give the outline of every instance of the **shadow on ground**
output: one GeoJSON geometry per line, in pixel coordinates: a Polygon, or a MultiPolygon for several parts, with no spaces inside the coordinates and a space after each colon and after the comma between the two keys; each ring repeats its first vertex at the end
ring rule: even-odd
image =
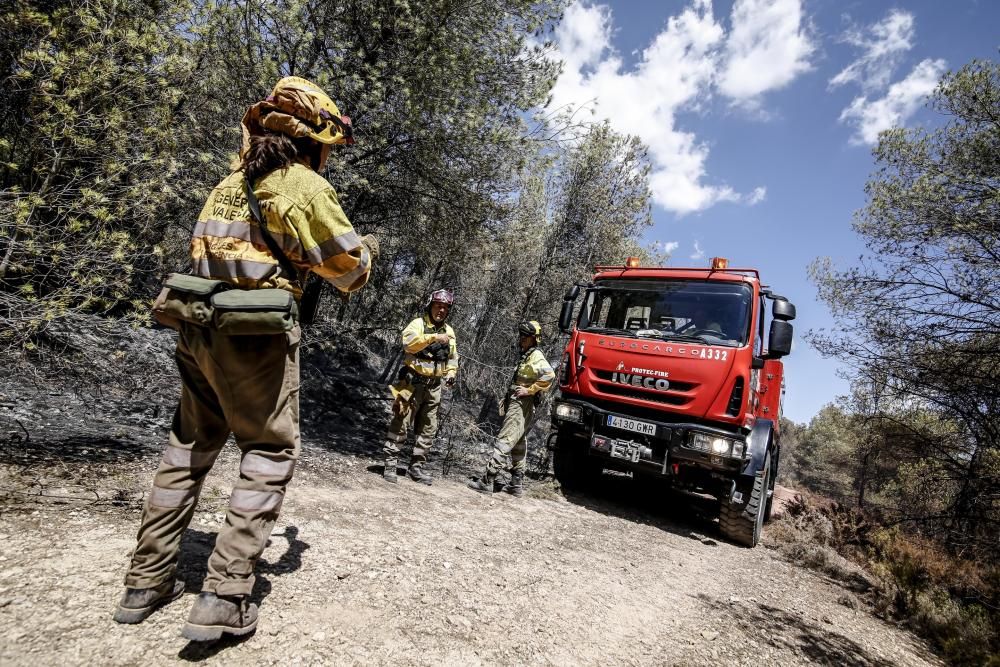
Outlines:
{"type": "MultiPolygon", "coordinates": [[[[267,545],[274,539],[287,541],[287,548],[275,562],[260,559],[255,568],[256,579],[250,600],[260,606],[272,590],[271,580],[265,575],[281,576],[301,569],[303,553],[310,548],[310,544],[298,538],[299,530],[295,525],[288,525],[282,533],[273,533],[267,545]]],[[[217,533],[188,529],[182,537],[177,576],[184,582],[186,592],[197,594],[201,591],[207,572],[207,563],[216,543],[217,533]]],[[[253,634],[241,637],[225,635],[219,641],[208,643],[190,642],[177,654],[180,659],[193,662],[202,661],[247,640],[253,634]]]]}
{"type": "Polygon", "coordinates": [[[893,663],[872,655],[859,643],[835,631],[833,626],[811,622],[803,617],[763,603],[735,605],[701,594],[697,597],[712,609],[732,618],[733,622],[748,634],[779,649],[791,647],[816,664],[852,667],[891,667],[893,663]],[[777,641],[774,637],[781,637],[783,641],[777,641]]]}
{"type": "MultiPolygon", "coordinates": [[[[303,553],[310,548],[309,544],[299,538],[299,529],[293,525],[288,525],[282,533],[273,533],[267,545],[276,540],[287,540],[287,546],[283,554],[273,563],[261,558],[255,567],[256,581],[251,597],[252,602],[260,604],[271,591],[271,585],[265,574],[280,576],[301,569],[303,553]]],[[[185,584],[186,592],[197,593],[201,591],[203,582],[207,574],[207,563],[216,543],[217,533],[188,528],[182,537],[177,575],[185,584]]]]}
{"type": "Polygon", "coordinates": [[[253,637],[256,631],[243,636],[222,635],[222,638],[214,642],[197,642],[191,641],[179,651],[178,658],[188,662],[202,662],[228,649],[239,645],[253,637]]]}
{"type": "Polygon", "coordinates": [[[722,537],[717,524],[718,504],[716,499],[705,496],[689,494],[652,484],[644,484],[624,474],[605,471],[598,487],[585,493],[574,491],[564,491],[565,498],[570,502],[600,513],[653,526],[670,533],[696,540],[710,546],[717,546],[722,537]]]}

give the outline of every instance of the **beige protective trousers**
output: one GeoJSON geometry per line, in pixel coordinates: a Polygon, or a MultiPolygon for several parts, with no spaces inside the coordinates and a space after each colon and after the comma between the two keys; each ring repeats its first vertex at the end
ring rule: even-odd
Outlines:
{"type": "Polygon", "coordinates": [[[386,458],[398,458],[400,454],[400,446],[406,442],[408,427],[413,427],[415,438],[411,459],[411,465],[419,465],[426,462],[426,456],[438,429],[437,412],[441,402],[441,379],[432,379],[427,383],[415,384],[410,408],[405,416],[395,414],[390,422],[383,450],[386,458]]]}
{"type": "Polygon", "coordinates": [[[254,585],[253,570],[274,525],[300,450],[299,413],[299,327],[284,335],[226,336],[208,328],[183,324],[175,355],[182,382],[182,393],[164,454],[146,503],[125,586],[135,588],[154,587],[174,577],[182,535],[191,520],[203,481],[231,432],[241,452],[240,478],[232,490],[225,524],[217,537],[202,590],[222,595],[249,595],[254,585]]]}
{"type": "MultiPolygon", "coordinates": [[[[511,472],[519,472],[524,473],[526,465],[525,460],[527,449],[526,442],[527,428],[531,421],[534,409],[534,396],[530,395],[520,398],[509,397],[503,423],[500,432],[495,440],[492,455],[487,465],[487,474],[496,475],[504,466],[506,458],[509,454],[511,461],[511,472]]],[[[512,387],[512,391],[517,387],[512,387]]]]}

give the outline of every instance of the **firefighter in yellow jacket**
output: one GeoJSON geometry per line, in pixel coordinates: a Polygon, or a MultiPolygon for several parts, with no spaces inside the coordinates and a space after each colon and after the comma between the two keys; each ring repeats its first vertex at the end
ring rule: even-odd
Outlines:
{"type": "MultiPolygon", "coordinates": [[[[231,433],[241,453],[240,476],[231,493],[227,515],[208,561],[206,578],[181,634],[199,642],[252,632],[257,625],[257,607],[248,600],[254,585],[254,568],[275,523],[300,451],[299,412],[299,325],[282,334],[261,334],[251,330],[222,333],[210,321],[203,326],[179,321],[176,357],[183,387],[166,448],[145,505],[135,547],[125,581],[126,590],[113,616],[120,623],[140,623],[160,606],[179,597],[185,586],[174,577],[182,535],[190,522],[205,478],[231,433]]],[[[305,79],[289,77],[280,80],[268,98],[250,107],[243,120],[244,141],[237,170],[214,187],[199,217],[191,240],[192,274],[202,278],[219,280],[245,290],[272,288],[288,290],[298,299],[305,276],[312,271],[346,294],[365,286],[378,246],[373,237],[359,238],[346,217],[330,184],[320,175],[333,145],[352,143],[350,122],[320,88],[305,79]],[[249,205],[247,187],[252,189],[275,248],[282,252],[273,254],[249,205]]]]}
{"type": "Polygon", "coordinates": [[[432,484],[432,477],[424,468],[427,454],[437,430],[437,413],[441,400],[441,385],[453,386],[458,368],[458,359],[455,334],[452,328],[446,321],[454,301],[454,295],[449,290],[441,289],[432,293],[427,303],[425,314],[409,323],[402,331],[401,338],[404,351],[404,360],[396,382],[391,388],[394,396],[393,413],[384,447],[385,463],[383,474],[386,481],[397,483],[397,468],[400,446],[406,442],[408,425],[414,430],[415,440],[407,473],[414,481],[428,485],[432,484]]]}
{"type": "Polygon", "coordinates": [[[502,489],[518,497],[523,496],[527,431],[531,424],[533,413],[544,392],[550,389],[555,378],[555,373],[537,345],[541,336],[541,326],[536,320],[519,323],[518,331],[519,335],[518,345],[521,355],[504,404],[504,421],[494,445],[493,452],[484,475],[479,479],[469,483],[469,487],[484,494],[493,494],[495,480],[509,454],[512,463],[510,480],[502,489]]]}

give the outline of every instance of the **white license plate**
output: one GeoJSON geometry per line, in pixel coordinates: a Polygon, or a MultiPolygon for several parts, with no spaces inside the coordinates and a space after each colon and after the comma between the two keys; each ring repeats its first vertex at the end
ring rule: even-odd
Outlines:
{"type": "Polygon", "coordinates": [[[609,415],[607,422],[608,426],[625,430],[636,432],[644,435],[655,436],[657,425],[632,419],[613,415],[609,415]]]}

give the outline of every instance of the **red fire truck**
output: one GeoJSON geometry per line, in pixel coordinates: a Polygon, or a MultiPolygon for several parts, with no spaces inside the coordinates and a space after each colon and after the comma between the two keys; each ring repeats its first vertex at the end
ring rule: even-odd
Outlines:
{"type": "Polygon", "coordinates": [[[780,452],[779,421],[783,388],[783,357],[791,351],[795,306],[763,285],[756,269],[729,268],[725,258],[713,258],[709,268],[641,267],[637,258],[629,258],[624,266],[599,266],[591,284],[572,286],[565,294],[559,328],[571,335],[560,365],[559,390],[551,411],[555,474],[565,488],[586,492],[601,482],[605,468],[661,480],[679,488],[716,496],[720,503],[720,529],[728,539],[752,547],[758,543],[763,523],[768,519],[780,452]],[[574,327],[573,311],[582,291],[583,299],[574,327]]]}

